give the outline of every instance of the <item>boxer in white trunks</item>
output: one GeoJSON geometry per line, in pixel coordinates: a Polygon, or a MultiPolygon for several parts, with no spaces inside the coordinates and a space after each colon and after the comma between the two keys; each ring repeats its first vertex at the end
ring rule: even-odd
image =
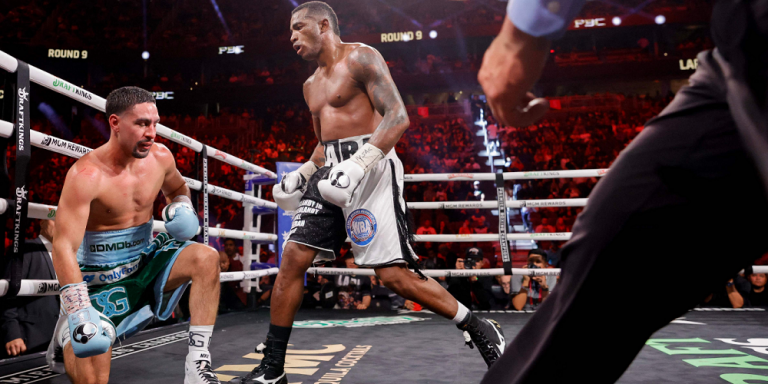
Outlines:
{"type": "Polygon", "coordinates": [[[325,2],[311,1],[294,8],[290,28],[293,47],[304,60],[317,62],[319,69],[304,83],[304,96],[313,117],[314,131],[320,142],[308,162],[295,171],[285,175],[273,190],[274,199],[283,210],[296,212],[273,291],[270,327],[261,364],[244,377],[232,381],[238,383],[284,384],[287,380],[284,368],[285,355],[294,317],[302,301],[304,275],[315,260],[333,260],[347,237],[351,239],[356,265],[373,268],[385,285],[400,296],[419,303],[434,312],[455,322],[460,329],[468,332],[489,367],[502,354],[505,342],[500,326],[494,321],[476,317],[435,281],[420,274],[416,265],[417,258],[410,245],[405,202],[403,198],[403,167],[393,148],[409,124],[406,109],[381,54],[366,44],[340,42],[337,15],[325,2]],[[411,272],[409,266],[418,272],[411,272]]]}

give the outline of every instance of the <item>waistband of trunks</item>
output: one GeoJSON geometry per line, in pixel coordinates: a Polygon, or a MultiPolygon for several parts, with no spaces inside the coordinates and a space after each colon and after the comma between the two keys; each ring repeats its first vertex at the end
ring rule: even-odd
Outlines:
{"type": "Polygon", "coordinates": [[[324,142],[322,143],[325,149],[326,162],[325,166],[334,166],[342,161],[349,159],[356,151],[369,141],[372,134],[368,134],[364,135],[356,136],[341,139],[324,142]]]}
{"type": "Polygon", "coordinates": [[[138,226],[118,230],[106,231],[86,231],[85,235],[77,254],[78,263],[82,266],[91,266],[114,267],[118,266],[126,261],[134,258],[145,248],[149,245],[153,238],[152,235],[153,219],[146,223],[138,226]]]}

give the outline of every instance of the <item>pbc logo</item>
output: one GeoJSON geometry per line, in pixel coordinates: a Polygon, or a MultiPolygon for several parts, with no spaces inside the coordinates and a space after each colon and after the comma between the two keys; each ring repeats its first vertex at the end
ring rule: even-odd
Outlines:
{"type": "Polygon", "coordinates": [[[164,92],[151,92],[153,96],[156,100],[169,100],[174,99],[174,92],[172,91],[168,91],[164,92]]]}
{"type": "Polygon", "coordinates": [[[606,26],[605,18],[596,18],[592,19],[578,19],[574,20],[574,28],[586,28],[601,27],[606,26]]]}
{"type": "Polygon", "coordinates": [[[222,54],[234,54],[238,55],[242,53],[244,53],[244,45],[240,45],[236,46],[229,46],[219,47],[217,52],[221,55],[222,54]]]}

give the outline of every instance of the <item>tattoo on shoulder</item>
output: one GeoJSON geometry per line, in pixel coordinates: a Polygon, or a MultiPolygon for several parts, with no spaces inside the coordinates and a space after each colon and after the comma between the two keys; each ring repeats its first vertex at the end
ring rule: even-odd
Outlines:
{"type": "Polygon", "coordinates": [[[354,77],[361,80],[370,78],[373,76],[379,75],[385,67],[385,62],[375,49],[368,47],[361,47],[354,50],[352,54],[351,60],[348,60],[348,70],[352,73],[354,77]]]}
{"type": "Polygon", "coordinates": [[[402,106],[402,100],[398,91],[390,75],[385,61],[377,51],[370,47],[362,47],[355,50],[352,57],[348,61],[348,69],[355,79],[363,83],[374,106],[379,113],[383,115],[398,106],[402,106]]]}

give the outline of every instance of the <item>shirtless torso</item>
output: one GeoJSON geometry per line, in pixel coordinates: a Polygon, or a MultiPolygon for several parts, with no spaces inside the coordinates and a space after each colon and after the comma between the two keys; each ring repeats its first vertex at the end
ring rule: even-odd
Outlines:
{"type": "MultiPolygon", "coordinates": [[[[136,141],[144,141],[136,146],[146,152],[145,158],[128,157],[116,142],[111,141],[82,157],[70,168],[65,179],[57,214],[57,231],[54,241],[54,262],[61,285],[76,283],[83,280],[80,269],[74,256],[82,241],[85,231],[105,231],[129,228],[144,224],[151,219],[154,200],[161,189],[169,201],[178,195],[190,193],[184,180],[176,168],[174,156],[164,145],[152,143],[155,136],[155,127],[159,118],[155,104],[145,103],[136,106],[125,116],[138,121],[138,127],[146,127],[142,132],[129,132],[136,135],[136,141]]],[[[122,135],[130,134],[126,128],[122,135]]]]}
{"type": "Polygon", "coordinates": [[[341,59],[337,63],[324,67],[319,67],[313,75],[308,78],[304,85],[304,95],[314,120],[316,133],[323,141],[327,141],[373,133],[376,128],[382,120],[382,115],[375,109],[364,83],[353,71],[350,67],[357,66],[355,61],[362,52],[357,52],[358,48],[370,55],[379,53],[364,44],[354,43],[349,44],[343,43],[340,52],[341,59]]]}
{"type": "Polygon", "coordinates": [[[136,226],[145,223],[151,218],[153,204],[161,187],[166,193],[178,188],[185,183],[176,170],[173,155],[163,144],[154,144],[148,157],[125,168],[110,164],[110,156],[105,148],[101,147],[80,159],[72,168],[70,177],[82,187],[90,188],[93,194],[86,230],[91,231],[101,231],[119,229],[136,226]]]}
{"type": "MultiPolygon", "coordinates": [[[[125,87],[112,92],[107,100],[107,112],[112,102],[119,107],[107,117],[112,131],[109,141],[81,158],[68,171],[59,201],[53,245],[53,261],[57,276],[70,308],[56,327],[68,332],[82,313],[98,313],[100,317],[108,318],[116,336],[129,337],[150,320],[146,313],[140,316],[142,308],[152,308],[150,317],[167,318],[190,281],[196,282],[190,290],[190,307],[191,323],[197,329],[189,335],[207,335],[209,341],[215,320],[219,294],[219,265],[217,252],[210,247],[168,234],[153,239],[150,222],[157,193],[162,191],[167,201],[189,201],[190,191],[176,167],[173,155],[164,145],[154,143],[159,115],[151,93],[137,88],[125,87]],[[172,297],[166,303],[163,298],[164,293],[172,297]],[[139,98],[129,106],[130,98],[139,98]]],[[[77,354],[71,341],[56,337],[49,347],[51,369],[59,372],[62,356],[65,370],[73,382],[108,382],[111,353],[100,349],[77,354]]],[[[212,375],[207,344],[194,342],[185,362],[185,383],[211,382],[202,379],[212,375]]],[[[187,227],[197,229],[196,213],[187,213],[175,217],[185,217],[187,227]]],[[[82,351],[86,342],[77,341],[77,347],[82,351]]],[[[165,227],[171,232],[172,219],[165,227]]]]}

